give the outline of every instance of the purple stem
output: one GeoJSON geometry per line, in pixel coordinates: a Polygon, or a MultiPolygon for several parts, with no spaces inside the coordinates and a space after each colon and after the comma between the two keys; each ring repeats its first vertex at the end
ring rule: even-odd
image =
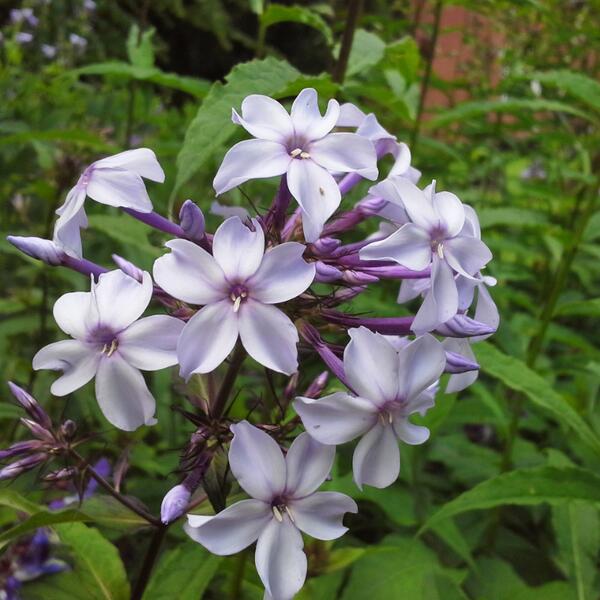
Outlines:
{"type": "Polygon", "coordinates": [[[154,211],[147,213],[140,212],[129,208],[123,208],[124,211],[136,219],[154,228],[177,237],[186,238],[186,234],[180,226],[176,224],[155,212],[154,211]]]}
{"type": "Polygon", "coordinates": [[[348,327],[357,327],[364,326],[372,331],[387,335],[412,335],[411,327],[414,317],[360,317],[346,314],[332,310],[323,310],[322,315],[328,322],[348,327]]]}
{"type": "Polygon", "coordinates": [[[278,191],[271,207],[265,218],[264,222],[266,229],[273,227],[276,232],[282,231],[285,227],[287,225],[285,219],[287,210],[291,201],[291,194],[288,188],[286,174],[282,175],[278,191]]]}
{"type": "Polygon", "coordinates": [[[355,173],[349,173],[340,180],[338,186],[342,195],[346,193],[360,182],[363,178],[359,174],[355,173]]]}
{"type": "Polygon", "coordinates": [[[65,255],[62,259],[62,265],[76,271],[89,277],[90,273],[96,279],[98,279],[99,275],[108,271],[109,270],[84,258],[78,259],[65,254],[65,255]]]}

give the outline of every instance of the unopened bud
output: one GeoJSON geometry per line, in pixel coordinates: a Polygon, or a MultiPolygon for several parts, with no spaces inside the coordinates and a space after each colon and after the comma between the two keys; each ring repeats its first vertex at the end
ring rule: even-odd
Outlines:
{"type": "Polygon", "coordinates": [[[11,244],[30,257],[40,260],[48,265],[57,266],[62,264],[66,254],[60,247],[51,240],[35,237],[26,237],[9,235],[7,239],[11,244]]]}
{"type": "Polygon", "coordinates": [[[329,375],[328,371],[324,371],[314,379],[312,383],[308,387],[304,395],[306,397],[310,398],[314,398],[318,397],[325,387],[327,383],[329,375]]]}
{"type": "Polygon", "coordinates": [[[47,459],[47,455],[43,453],[39,453],[24,458],[5,467],[0,470],[0,480],[11,479],[16,477],[24,472],[33,468],[46,461],[47,459]]]}
{"type": "Polygon", "coordinates": [[[465,337],[472,337],[476,336],[489,335],[495,332],[497,328],[477,321],[463,314],[457,314],[451,319],[436,328],[436,332],[443,336],[460,338],[465,337]]]}
{"type": "Polygon", "coordinates": [[[112,254],[112,258],[115,263],[119,268],[123,272],[137,281],[141,283],[143,282],[143,271],[138,267],[129,261],[120,256],[116,254],[112,254]]]}
{"type": "Polygon", "coordinates": [[[27,454],[37,450],[43,445],[41,441],[35,440],[26,440],[28,441],[17,442],[11,445],[8,449],[4,450],[0,450],[0,460],[3,460],[24,454],[27,454]]]}
{"type": "Polygon", "coordinates": [[[379,278],[373,275],[362,272],[351,270],[347,270],[343,272],[342,279],[348,283],[355,285],[365,285],[371,283],[379,282],[379,278]]]}
{"type": "Polygon", "coordinates": [[[205,218],[202,211],[192,200],[188,199],[182,205],[179,214],[180,225],[188,239],[196,241],[199,241],[203,239],[205,235],[205,218]]]}
{"type": "Polygon", "coordinates": [[[341,246],[341,241],[338,239],[330,237],[323,237],[314,242],[312,246],[316,254],[328,256],[336,250],[341,246]]]}
{"type": "Polygon", "coordinates": [[[299,373],[295,372],[289,379],[284,391],[284,399],[288,400],[292,399],[296,394],[296,390],[298,382],[299,377],[299,373]]]}
{"type": "Polygon", "coordinates": [[[161,506],[161,520],[165,525],[179,518],[185,511],[191,497],[191,493],[182,483],[170,489],[164,497],[161,506]]]}
{"type": "Polygon", "coordinates": [[[28,414],[37,422],[47,429],[50,429],[52,425],[51,419],[34,398],[21,387],[9,381],[8,383],[10,391],[14,397],[28,414]]]}
{"type": "Polygon", "coordinates": [[[49,482],[69,480],[75,478],[78,473],[78,469],[74,467],[66,467],[49,473],[43,477],[44,480],[49,482]]]}
{"type": "Polygon", "coordinates": [[[315,282],[327,283],[341,279],[342,275],[341,271],[335,267],[327,264],[320,261],[315,262],[316,270],[315,282]]]}
{"type": "Polygon", "coordinates": [[[45,442],[49,443],[54,444],[56,441],[54,437],[50,431],[38,423],[30,419],[24,418],[22,417],[20,420],[22,424],[26,426],[32,433],[35,437],[45,442]]]}
{"type": "Polygon", "coordinates": [[[60,432],[62,436],[66,441],[70,441],[74,438],[77,428],[76,423],[72,420],[68,419],[62,424],[60,428],[60,432]]]}
{"type": "Polygon", "coordinates": [[[371,196],[361,201],[357,204],[355,208],[360,211],[364,215],[374,215],[378,214],[381,209],[387,204],[387,201],[380,197],[371,196]]]}
{"type": "Polygon", "coordinates": [[[446,350],[446,363],[445,372],[453,374],[463,373],[478,370],[480,365],[476,362],[460,354],[446,350]]]}

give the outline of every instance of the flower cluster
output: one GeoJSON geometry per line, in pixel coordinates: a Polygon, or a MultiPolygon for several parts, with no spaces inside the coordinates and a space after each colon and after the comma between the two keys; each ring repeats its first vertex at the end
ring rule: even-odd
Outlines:
{"type": "Polygon", "coordinates": [[[182,205],[177,225],[154,212],[143,179],[162,182],[165,176],[151,149],[130,150],[98,161],[86,168],[58,211],[53,240],[9,236],[15,246],[50,265],[71,268],[91,278],[91,292],[71,292],[59,298],[54,307],[55,322],[70,338],[39,349],[32,367],[62,371],[50,391],[65,396],[95,378],[96,399],[108,422],[127,431],[156,423],[155,402],[141,373],[177,365],[183,382],[213,372],[226,362],[221,388],[194,402],[195,411],[183,411],[197,427],[181,462],[189,475],[164,496],[161,521],[168,524],[189,511],[190,501],[218,447],[229,444],[229,471],[249,497],[212,516],[189,514],[186,532],[215,554],[233,554],[256,542],[255,564],[269,599],[289,600],[301,589],[308,568],[301,533],[327,541],[344,535],[343,514],[359,510],[350,496],[317,490],[332,471],[336,446],[357,440],[352,461],[356,486],[387,487],[399,477],[400,443],[423,444],[430,430],[411,421],[434,406],[443,373],[450,374],[447,391],[462,390],[476,379],[478,367],[470,344],[493,334],[499,323],[498,313],[487,288],[496,281],[483,273],[492,255],[482,240],[476,212],[451,192],[437,191],[435,181],[421,189],[408,147],[355,106],[330,100],[323,116],[314,89],[304,89],[294,101],[290,113],[281,104],[266,96],[250,95],[231,119],[253,136],[228,150],[213,182],[218,196],[252,179],[279,177],[279,186],[268,212],[253,215],[216,204],[214,213],[226,217],[213,234],[207,232],[203,212],[189,199],[182,205]],[[152,276],[125,259],[114,255],[117,269],[109,270],[84,258],[80,234],[87,225],[85,198],[123,209],[128,215],[170,235],[166,253],[155,261],[152,276]],[[283,390],[271,389],[280,417],[269,423],[232,422],[227,416],[228,400],[237,374],[248,356],[267,370],[290,377],[283,390]],[[414,316],[383,317],[351,313],[351,301],[382,280],[401,281],[397,302],[403,304],[423,298],[414,316]],[[298,393],[307,365],[320,359],[348,390],[324,394],[329,373],[324,372],[298,393]],[[353,206],[344,206],[343,197],[361,181],[381,179],[353,206]],[[379,177],[378,164],[388,154],[394,162],[386,177],[379,177]],[[380,223],[376,232],[361,238],[357,232],[371,220],[380,223]],[[142,316],[150,304],[162,314],[142,316]]]}

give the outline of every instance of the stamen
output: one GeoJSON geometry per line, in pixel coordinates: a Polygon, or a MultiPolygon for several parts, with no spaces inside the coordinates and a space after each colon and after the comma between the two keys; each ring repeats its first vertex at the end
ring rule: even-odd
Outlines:
{"type": "Polygon", "coordinates": [[[290,152],[290,155],[294,158],[303,153],[302,149],[298,148],[296,148],[290,152]]]}
{"type": "Polygon", "coordinates": [[[283,523],[283,517],[278,507],[277,506],[273,506],[272,509],[272,511],[277,521],[281,523],[282,521],[283,523]]]}
{"type": "Polygon", "coordinates": [[[294,522],[295,524],[295,520],[291,511],[289,507],[287,506],[285,506],[285,510],[287,513],[289,517],[293,524],[294,522]]]}
{"type": "Polygon", "coordinates": [[[437,245],[437,253],[440,259],[444,259],[443,246],[441,243],[437,245]]]}
{"type": "Polygon", "coordinates": [[[233,307],[233,311],[236,313],[237,313],[240,307],[242,297],[241,295],[236,297],[235,298],[233,307]]]}
{"type": "Polygon", "coordinates": [[[302,151],[300,154],[300,156],[302,159],[306,159],[310,158],[310,154],[307,152],[302,151]]]}
{"type": "Polygon", "coordinates": [[[111,343],[110,347],[108,351],[107,356],[108,357],[112,356],[113,353],[117,350],[118,344],[116,339],[113,339],[111,343]]]}

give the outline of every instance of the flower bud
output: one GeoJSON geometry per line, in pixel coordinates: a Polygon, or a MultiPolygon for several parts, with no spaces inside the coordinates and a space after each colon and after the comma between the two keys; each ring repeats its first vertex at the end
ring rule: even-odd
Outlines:
{"type": "Polygon", "coordinates": [[[115,263],[119,268],[123,272],[137,281],[141,283],[143,282],[143,271],[138,267],[129,261],[120,256],[116,254],[112,254],[112,258],[115,263]]]}
{"type": "Polygon", "coordinates": [[[161,520],[165,525],[179,518],[185,511],[191,497],[191,493],[182,483],[170,489],[164,497],[161,506],[161,520]]]}
{"type": "Polygon", "coordinates": [[[76,423],[72,420],[68,419],[62,424],[60,428],[60,432],[62,436],[65,440],[70,441],[74,438],[77,428],[76,423]]]}
{"type": "Polygon", "coordinates": [[[63,250],[58,247],[53,241],[36,237],[26,237],[9,235],[6,240],[22,252],[31,257],[40,260],[48,265],[55,266],[61,265],[66,255],[63,250]]]}
{"type": "Polygon", "coordinates": [[[37,450],[43,445],[41,441],[35,440],[26,440],[28,441],[17,442],[11,445],[8,449],[4,450],[0,450],[0,460],[3,460],[15,457],[23,454],[27,454],[37,450]]]}
{"type": "Polygon", "coordinates": [[[22,388],[12,382],[8,382],[9,388],[14,397],[32,419],[48,430],[52,427],[52,422],[50,418],[44,410],[34,398],[22,388]]]}
{"type": "Polygon", "coordinates": [[[74,467],[67,467],[51,472],[43,476],[43,480],[49,482],[69,480],[74,478],[78,473],[78,469],[74,467]]]}
{"type": "Polygon", "coordinates": [[[295,373],[291,375],[287,384],[284,391],[284,399],[289,400],[295,396],[299,377],[299,373],[295,371],[295,373]]]}
{"type": "Polygon", "coordinates": [[[387,203],[387,201],[380,197],[370,196],[363,200],[358,203],[355,208],[360,211],[364,215],[376,215],[387,203]]]}
{"type": "Polygon", "coordinates": [[[309,385],[304,394],[304,396],[310,398],[317,398],[326,386],[329,375],[328,371],[324,371],[314,379],[312,383],[309,385]]]}
{"type": "Polygon", "coordinates": [[[341,279],[342,275],[341,271],[335,267],[327,264],[320,261],[315,262],[316,270],[315,282],[327,283],[341,279]]]}
{"type": "Polygon", "coordinates": [[[463,314],[457,314],[451,319],[436,328],[436,332],[443,336],[460,338],[487,335],[493,334],[496,330],[496,328],[473,319],[463,314]]]}
{"type": "Polygon", "coordinates": [[[205,218],[202,211],[192,200],[188,199],[182,204],[179,214],[180,225],[188,239],[198,241],[202,240],[205,235],[205,218]]]}
{"type": "Polygon", "coordinates": [[[11,479],[16,477],[24,472],[33,468],[46,461],[47,459],[47,455],[43,453],[39,453],[24,458],[9,465],[1,469],[0,470],[0,480],[11,479]]]}
{"type": "Polygon", "coordinates": [[[312,246],[316,254],[328,256],[329,255],[336,250],[341,246],[341,241],[338,239],[330,237],[323,237],[314,242],[312,246]]]}
{"type": "Polygon", "coordinates": [[[450,351],[446,351],[446,363],[445,372],[447,373],[456,374],[479,370],[479,364],[476,362],[458,353],[450,351]]]}
{"type": "Polygon", "coordinates": [[[22,418],[20,420],[22,424],[26,426],[32,433],[35,437],[47,443],[54,444],[56,441],[54,437],[50,431],[38,423],[30,419],[22,418]]]}
{"type": "Polygon", "coordinates": [[[342,279],[347,282],[353,285],[365,285],[371,283],[375,283],[379,281],[379,278],[373,275],[367,273],[351,270],[347,270],[343,272],[342,279]]]}

